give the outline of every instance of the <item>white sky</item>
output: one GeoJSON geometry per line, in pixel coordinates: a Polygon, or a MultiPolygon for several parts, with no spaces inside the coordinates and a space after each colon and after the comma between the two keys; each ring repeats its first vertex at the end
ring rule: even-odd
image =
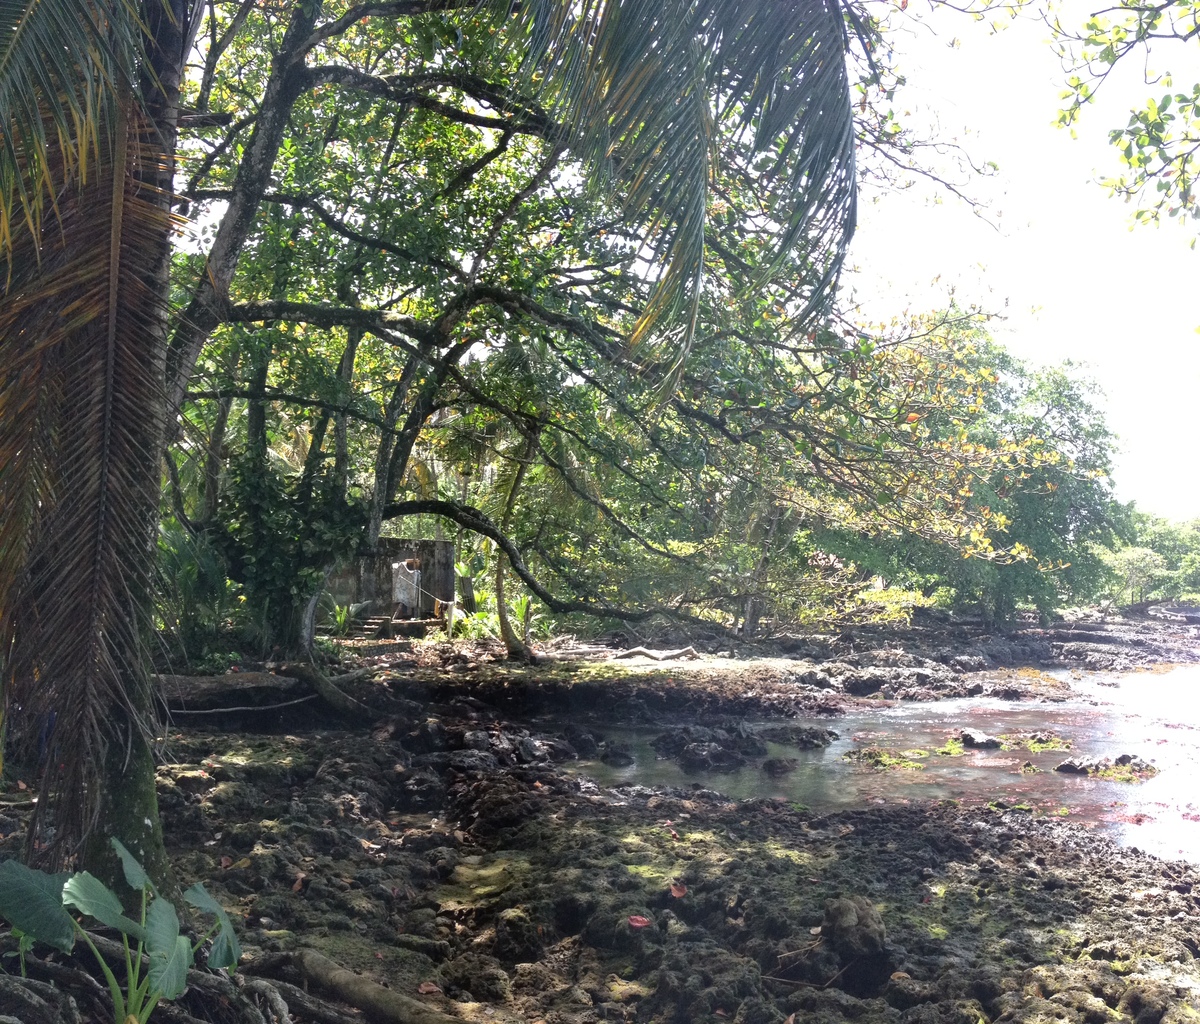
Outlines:
{"type": "MultiPolygon", "coordinates": [[[[1200,224],[1130,227],[1132,209],[1094,182],[1099,175],[1119,173],[1118,151],[1107,143],[1107,130],[1125,125],[1130,107],[1167,90],[1142,84],[1141,67],[1130,66],[1120,81],[1110,81],[1078,127],[1078,140],[1054,126],[1064,76],[1041,21],[1019,21],[997,34],[959,14],[943,11],[921,16],[937,35],[919,26],[899,36],[896,48],[909,83],[897,101],[898,110],[932,109],[946,136],[965,144],[976,161],[993,160],[1001,166],[998,177],[971,185],[970,192],[989,201],[998,232],[950,196],[941,206],[929,203],[928,193],[891,195],[861,208],[860,227],[850,257],[857,271],[847,279],[872,318],[887,319],[898,312],[945,308],[949,286],[962,306],[975,303],[1007,317],[991,331],[1011,352],[1037,365],[1073,360],[1104,388],[1109,425],[1122,439],[1115,474],[1118,498],[1176,521],[1200,517],[1200,253],[1188,247],[1200,224]]],[[[1200,80],[1200,44],[1161,50],[1154,59],[1158,70],[1171,70],[1177,92],[1200,80]]],[[[1080,25],[1092,5],[1066,0],[1063,22],[1080,25]]]]}

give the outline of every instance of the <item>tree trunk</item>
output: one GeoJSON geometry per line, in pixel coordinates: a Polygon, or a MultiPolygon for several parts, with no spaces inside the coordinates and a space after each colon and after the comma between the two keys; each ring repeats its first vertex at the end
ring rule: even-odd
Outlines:
{"type": "MultiPolygon", "coordinates": [[[[509,618],[505,594],[505,572],[507,565],[507,558],[503,551],[498,551],[495,587],[498,618],[502,637],[510,658],[529,661],[530,651],[524,639],[517,637],[509,618]]],[[[507,535],[518,493],[537,447],[538,430],[534,429],[528,436],[507,497],[500,527],[501,532],[507,535]]]]}
{"type": "Polygon", "coordinates": [[[117,837],[142,865],[161,891],[169,893],[177,887],[165,849],[156,793],[156,774],[153,751],[143,730],[131,725],[122,736],[115,737],[108,747],[102,769],[104,784],[96,827],[88,835],[82,851],[81,866],[104,881],[122,896],[127,907],[131,905],[128,898],[132,894],[124,881],[123,869],[110,841],[117,837]]]}

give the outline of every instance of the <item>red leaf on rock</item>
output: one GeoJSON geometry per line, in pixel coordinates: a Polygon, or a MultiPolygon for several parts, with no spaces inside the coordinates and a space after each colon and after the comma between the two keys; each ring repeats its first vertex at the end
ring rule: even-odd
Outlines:
{"type": "Polygon", "coordinates": [[[687,895],[688,890],[685,884],[677,882],[672,882],[670,885],[670,892],[673,897],[677,898],[681,898],[687,895]]]}
{"type": "Polygon", "coordinates": [[[431,994],[441,994],[442,991],[438,985],[430,981],[423,981],[417,987],[417,992],[422,995],[431,994]]]}
{"type": "Polygon", "coordinates": [[[637,929],[648,927],[652,924],[651,920],[643,916],[637,915],[629,915],[628,922],[631,927],[637,929]]]}

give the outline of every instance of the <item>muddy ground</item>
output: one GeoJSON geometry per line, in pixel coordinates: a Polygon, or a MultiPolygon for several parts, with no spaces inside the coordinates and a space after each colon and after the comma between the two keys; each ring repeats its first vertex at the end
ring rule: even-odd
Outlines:
{"type": "MultiPolygon", "coordinates": [[[[362,643],[347,659],[375,670],[345,687],[364,709],[353,723],[315,701],[231,712],[195,707],[175,716],[163,746],[160,798],[166,833],[182,882],[201,880],[232,913],[245,945],[242,973],[301,981],[285,954],[308,948],[452,1018],[553,1024],[829,1021],[947,1024],[1026,1022],[1177,1024],[1200,1019],[1200,870],[1120,848],[1078,826],[1016,810],[889,806],[823,816],[773,801],[733,802],[707,790],[602,789],[570,771],[572,755],[603,739],[603,723],[654,720],[668,729],[719,724],[734,734],[739,716],[837,715],[855,702],[991,693],[1016,699],[1061,700],[1069,683],[1050,668],[1121,670],[1197,659],[1196,637],[1190,626],[1120,621],[997,637],[919,626],[908,638],[888,629],[800,641],[766,659],[718,649],[695,661],[614,660],[551,650],[537,667],[510,668],[494,648],[362,643]]],[[[21,809],[0,810],[0,856],[20,852],[21,809]]],[[[193,992],[178,1004],[198,1020],[234,1019],[193,992]]],[[[336,1019],[291,1004],[294,1022],[336,1019]]],[[[341,1019],[418,1019],[360,1015],[343,1002],[341,1019]]],[[[242,709],[265,702],[248,687],[242,709]]]]}

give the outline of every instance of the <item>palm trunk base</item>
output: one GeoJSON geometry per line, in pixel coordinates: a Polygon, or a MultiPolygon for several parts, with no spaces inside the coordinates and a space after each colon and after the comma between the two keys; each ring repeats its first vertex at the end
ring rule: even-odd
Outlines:
{"type": "Polygon", "coordinates": [[[151,747],[139,728],[130,727],[126,736],[109,744],[103,767],[103,789],[98,820],[85,841],[80,866],[94,874],[125,899],[130,895],[119,859],[111,845],[111,838],[117,838],[142,865],[160,892],[170,894],[176,887],[165,847],[157,800],[155,763],[151,747]]]}

